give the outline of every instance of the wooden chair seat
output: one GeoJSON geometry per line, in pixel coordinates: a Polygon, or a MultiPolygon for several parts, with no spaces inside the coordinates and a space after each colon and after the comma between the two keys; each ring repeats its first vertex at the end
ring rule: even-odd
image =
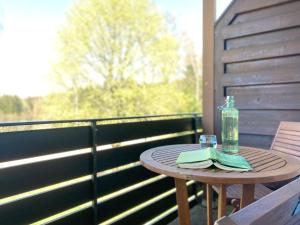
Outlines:
{"type": "Polygon", "coordinates": [[[266,224],[279,225],[293,225],[300,224],[300,201],[299,197],[300,191],[300,179],[298,179],[269,194],[263,198],[230,215],[222,218],[215,222],[215,225],[262,225],[266,224]]]}
{"type": "MultiPolygon", "coordinates": [[[[242,185],[238,184],[233,184],[235,185],[231,185],[227,186],[227,191],[226,195],[228,199],[239,199],[241,195],[242,191],[242,185]]],[[[272,190],[261,184],[256,184],[255,187],[255,191],[254,196],[255,200],[257,200],[271,193],[272,191],[272,190]]],[[[219,187],[217,186],[213,186],[213,188],[218,194],[219,192],[219,187]]]]}
{"type": "MultiPolygon", "coordinates": [[[[297,157],[295,158],[300,158],[300,122],[290,122],[282,121],[279,125],[278,129],[273,141],[270,151],[275,151],[292,156],[297,157]]],[[[255,186],[255,194],[254,198],[257,200],[263,197],[271,192],[295,179],[295,178],[289,180],[267,184],[265,184],[266,186],[259,184],[255,186]]],[[[234,211],[238,210],[239,205],[239,201],[241,194],[241,189],[242,191],[241,185],[232,185],[227,187],[227,198],[234,207],[234,211]]],[[[219,194],[219,188],[213,185],[213,189],[219,194]]]]}

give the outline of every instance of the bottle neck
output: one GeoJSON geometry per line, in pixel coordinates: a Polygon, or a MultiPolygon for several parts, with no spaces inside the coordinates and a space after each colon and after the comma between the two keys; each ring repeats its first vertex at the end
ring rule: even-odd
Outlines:
{"type": "Polygon", "coordinates": [[[234,101],[226,101],[226,107],[229,108],[234,108],[234,101]]]}

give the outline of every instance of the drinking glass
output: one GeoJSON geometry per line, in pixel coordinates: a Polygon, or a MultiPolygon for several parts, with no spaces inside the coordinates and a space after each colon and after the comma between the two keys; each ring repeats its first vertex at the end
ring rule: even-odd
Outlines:
{"type": "Polygon", "coordinates": [[[207,147],[217,148],[217,140],[216,135],[200,135],[199,141],[201,148],[209,148],[207,147]]]}

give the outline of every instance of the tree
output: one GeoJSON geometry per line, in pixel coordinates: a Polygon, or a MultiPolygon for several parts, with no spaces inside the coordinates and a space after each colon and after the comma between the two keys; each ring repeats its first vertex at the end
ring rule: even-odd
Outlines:
{"type": "Polygon", "coordinates": [[[23,108],[22,99],[15,95],[4,95],[0,97],[0,112],[7,114],[19,114],[22,112],[23,108]]]}
{"type": "Polygon", "coordinates": [[[85,117],[141,115],[148,114],[165,113],[186,111],[187,93],[179,93],[178,84],[173,82],[178,78],[180,61],[179,54],[179,42],[168,27],[164,16],[160,14],[153,4],[148,0],[79,0],[67,13],[66,25],[60,30],[59,49],[59,59],[53,69],[55,80],[63,87],[62,92],[48,96],[45,100],[45,111],[51,116],[49,112],[59,111],[66,117],[85,117]],[[176,100],[176,104],[169,103],[176,100]]]}

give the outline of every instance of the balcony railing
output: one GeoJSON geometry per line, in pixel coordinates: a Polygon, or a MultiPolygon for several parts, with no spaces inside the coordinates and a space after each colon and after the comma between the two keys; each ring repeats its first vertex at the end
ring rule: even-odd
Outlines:
{"type": "MultiPolygon", "coordinates": [[[[181,143],[195,143],[201,130],[201,117],[197,114],[174,115],[83,120],[44,121],[9,123],[0,123],[0,225],[33,224],[85,224],[166,224],[177,216],[174,183],[172,179],[149,171],[141,166],[139,162],[139,155],[144,151],[153,147],[181,143]]],[[[193,181],[188,181],[188,188],[190,204],[194,205],[201,191],[193,181]]]]}

